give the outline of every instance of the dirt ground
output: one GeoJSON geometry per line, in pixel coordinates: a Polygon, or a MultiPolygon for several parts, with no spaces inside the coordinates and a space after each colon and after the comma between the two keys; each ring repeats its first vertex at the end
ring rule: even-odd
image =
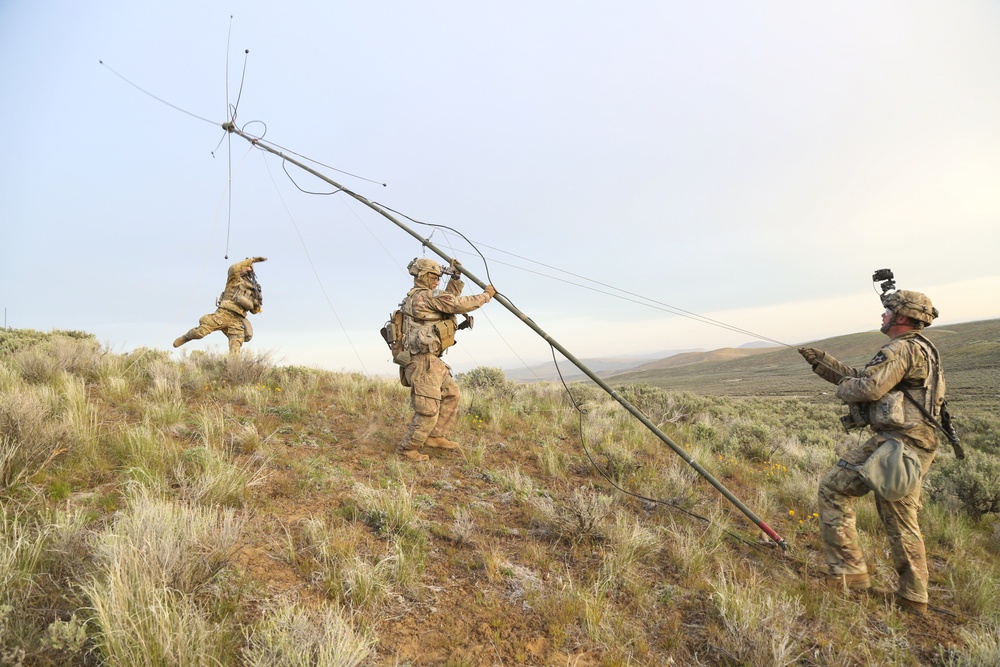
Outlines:
{"type": "MultiPolygon", "coordinates": [[[[482,466],[466,465],[462,453],[426,450],[431,459],[416,464],[399,458],[392,445],[405,428],[404,422],[377,428],[337,413],[332,395],[328,407],[274,436],[279,455],[271,461],[270,476],[252,491],[253,539],[238,553],[237,562],[269,596],[318,604],[326,594],[283,554],[289,535],[304,518],[339,515],[354,483],[369,483],[382,477],[390,464],[412,468],[411,495],[429,500],[420,515],[428,522],[427,558],[417,594],[394,593],[372,621],[371,628],[377,637],[375,665],[522,665],[582,667],[627,664],[739,664],[713,641],[713,622],[706,617],[706,591],[683,590],[673,597],[669,612],[635,618],[645,643],[617,652],[591,641],[577,623],[554,629],[544,613],[532,606],[528,593],[541,587],[558,590],[560,575],[583,580],[596,561],[596,547],[571,545],[541,536],[519,503],[507,500],[480,470],[515,464],[528,476],[543,478],[531,441],[516,434],[488,446],[482,466]],[[490,508],[491,522],[478,524],[474,541],[461,543],[448,536],[448,527],[455,521],[450,509],[474,503],[490,508]],[[336,485],[304,490],[296,486],[296,464],[318,457],[341,473],[336,485]],[[484,559],[484,549],[509,565],[504,576],[492,576],[484,559]],[[541,559],[552,565],[543,573],[529,566],[541,559]]],[[[939,607],[926,617],[906,616],[905,633],[914,664],[935,664],[937,647],[956,643],[958,613],[939,607]]],[[[803,592],[818,594],[819,568],[818,536],[805,539],[806,551],[788,558],[776,550],[747,549],[746,558],[764,558],[801,575],[803,592]]],[[[558,484],[567,490],[602,480],[591,468],[574,465],[558,484]]],[[[681,578],[663,565],[664,585],[681,586],[681,578]]],[[[751,490],[739,487],[739,480],[726,480],[737,495],[751,490]]],[[[816,646],[823,646],[822,629],[816,629],[816,646]]],[[[946,564],[936,559],[930,566],[939,571],[946,564]]],[[[806,654],[800,664],[817,664],[806,654]]],[[[649,511],[636,504],[636,512],[649,511]]],[[[746,534],[757,530],[748,524],[746,534]]]]}

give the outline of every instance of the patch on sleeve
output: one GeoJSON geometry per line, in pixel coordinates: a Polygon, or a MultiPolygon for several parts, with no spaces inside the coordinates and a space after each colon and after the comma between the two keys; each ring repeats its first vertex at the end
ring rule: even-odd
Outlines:
{"type": "Polygon", "coordinates": [[[883,348],[866,364],[865,368],[871,368],[885,363],[893,357],[892,351],[888,348],[883,348]]]}

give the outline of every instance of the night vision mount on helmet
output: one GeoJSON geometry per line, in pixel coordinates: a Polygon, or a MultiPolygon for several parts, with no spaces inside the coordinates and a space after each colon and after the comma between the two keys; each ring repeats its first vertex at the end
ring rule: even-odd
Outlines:
{"type": "Polygon", "coordinates": [[[430,273],[440,277],[445,272],[444,268],[438,263],[428,258],[416,258],[407,265],[408,274],[417,277],[424,273],[430,273]]]}

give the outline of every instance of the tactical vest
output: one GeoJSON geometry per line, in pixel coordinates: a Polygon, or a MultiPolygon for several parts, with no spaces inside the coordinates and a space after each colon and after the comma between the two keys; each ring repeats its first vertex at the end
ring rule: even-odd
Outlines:
{"type": "Polygon", "coordinates": [[[253,271],[240,278],[236,284],[222,292],[216,302],[216,306],[235,313],[243,317],[247,311],[256,314],[260,313],[262,308],[262,289],[253,271]]]}
{"type": "Polygon", "coordinates": [[[413,305],[413,299],[419,292],[431,290],[425,288],[413,288],[400,305],[403,316],[403,348],[411,354],[434,354],[439,357],[446,350],[455,344],[455,333],[457,329],[457,320],[455,315],[437,312],[426,313],[419,317],[415,313],[413,305]]]}
{"type": "Polygon", "coordinates": [[[945,399],[945,381],[938,351],[930,341],[918,333],[910,339],[924,351],[928,362],[927,376],[920,385],[905,378],[895,387],[878,400],[873,402],[848,404],[849,413],[840,419],[847,429],[869,426],[876,430],[891,430],[911,428],[926,420],[920,409],[905,399],[903,389],[934,419],[939,420],[945,399]]]}

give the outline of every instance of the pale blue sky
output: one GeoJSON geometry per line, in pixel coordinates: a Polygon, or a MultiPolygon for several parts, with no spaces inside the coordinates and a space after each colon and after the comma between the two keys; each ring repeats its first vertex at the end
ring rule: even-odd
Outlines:
{"type": "MultiPolygon", "coordinates": [[[[334,167],[388,184],[385,188],[330,171],[345,186],[417,219],[455,227],[472,240],[790,343],[878,327],[880,307],[868,281],[874,268],[892,267],[900,287],[927,292],[942,312],[941,324],[1000,316],[1000,76],[1000,5],[994,2],[536,2],[480,3],[456,2],[60,2],[4,0],[0,2],[0,122],[4,130],[0,209],[0,303],[14,327],[83,329],[120,351],[145,346],[165,348],[213,307],[229,263],[252,254],[271,258],[257,270],[266,296],[252,348],[271,350],[280,362],[393,374],[377,330],[410,285],[403,266],[422,251],[416,241],[352,199],[304,195],[289,181],[279,162],[232,138],[232,220],[226,254],[230,151],[221,127],[229,102],[238,95],[245,48],[250,50],[237,121],[266,123],[268,140],[334,167]],[[137,85],[209,122],[178,112],[121,81],[100,60],[137,85]]],[[[507,266],[557,273],[484,247],[496,287],[577,356],[609,356],[744,344],[751,338],[507,266]]],[[[548,346],[496,303],[489,305],[447,359],[459,370],[483,364],[511,367],[548,358],[548,346]]],[[[434,235],[485,280],[486,270],[459,238],[434,235]]],[[[183,348],[225,350],[222,333],[183,348]]],[[[311,178],[300,177],[304,189],[324,189],[311,178]]]]}

